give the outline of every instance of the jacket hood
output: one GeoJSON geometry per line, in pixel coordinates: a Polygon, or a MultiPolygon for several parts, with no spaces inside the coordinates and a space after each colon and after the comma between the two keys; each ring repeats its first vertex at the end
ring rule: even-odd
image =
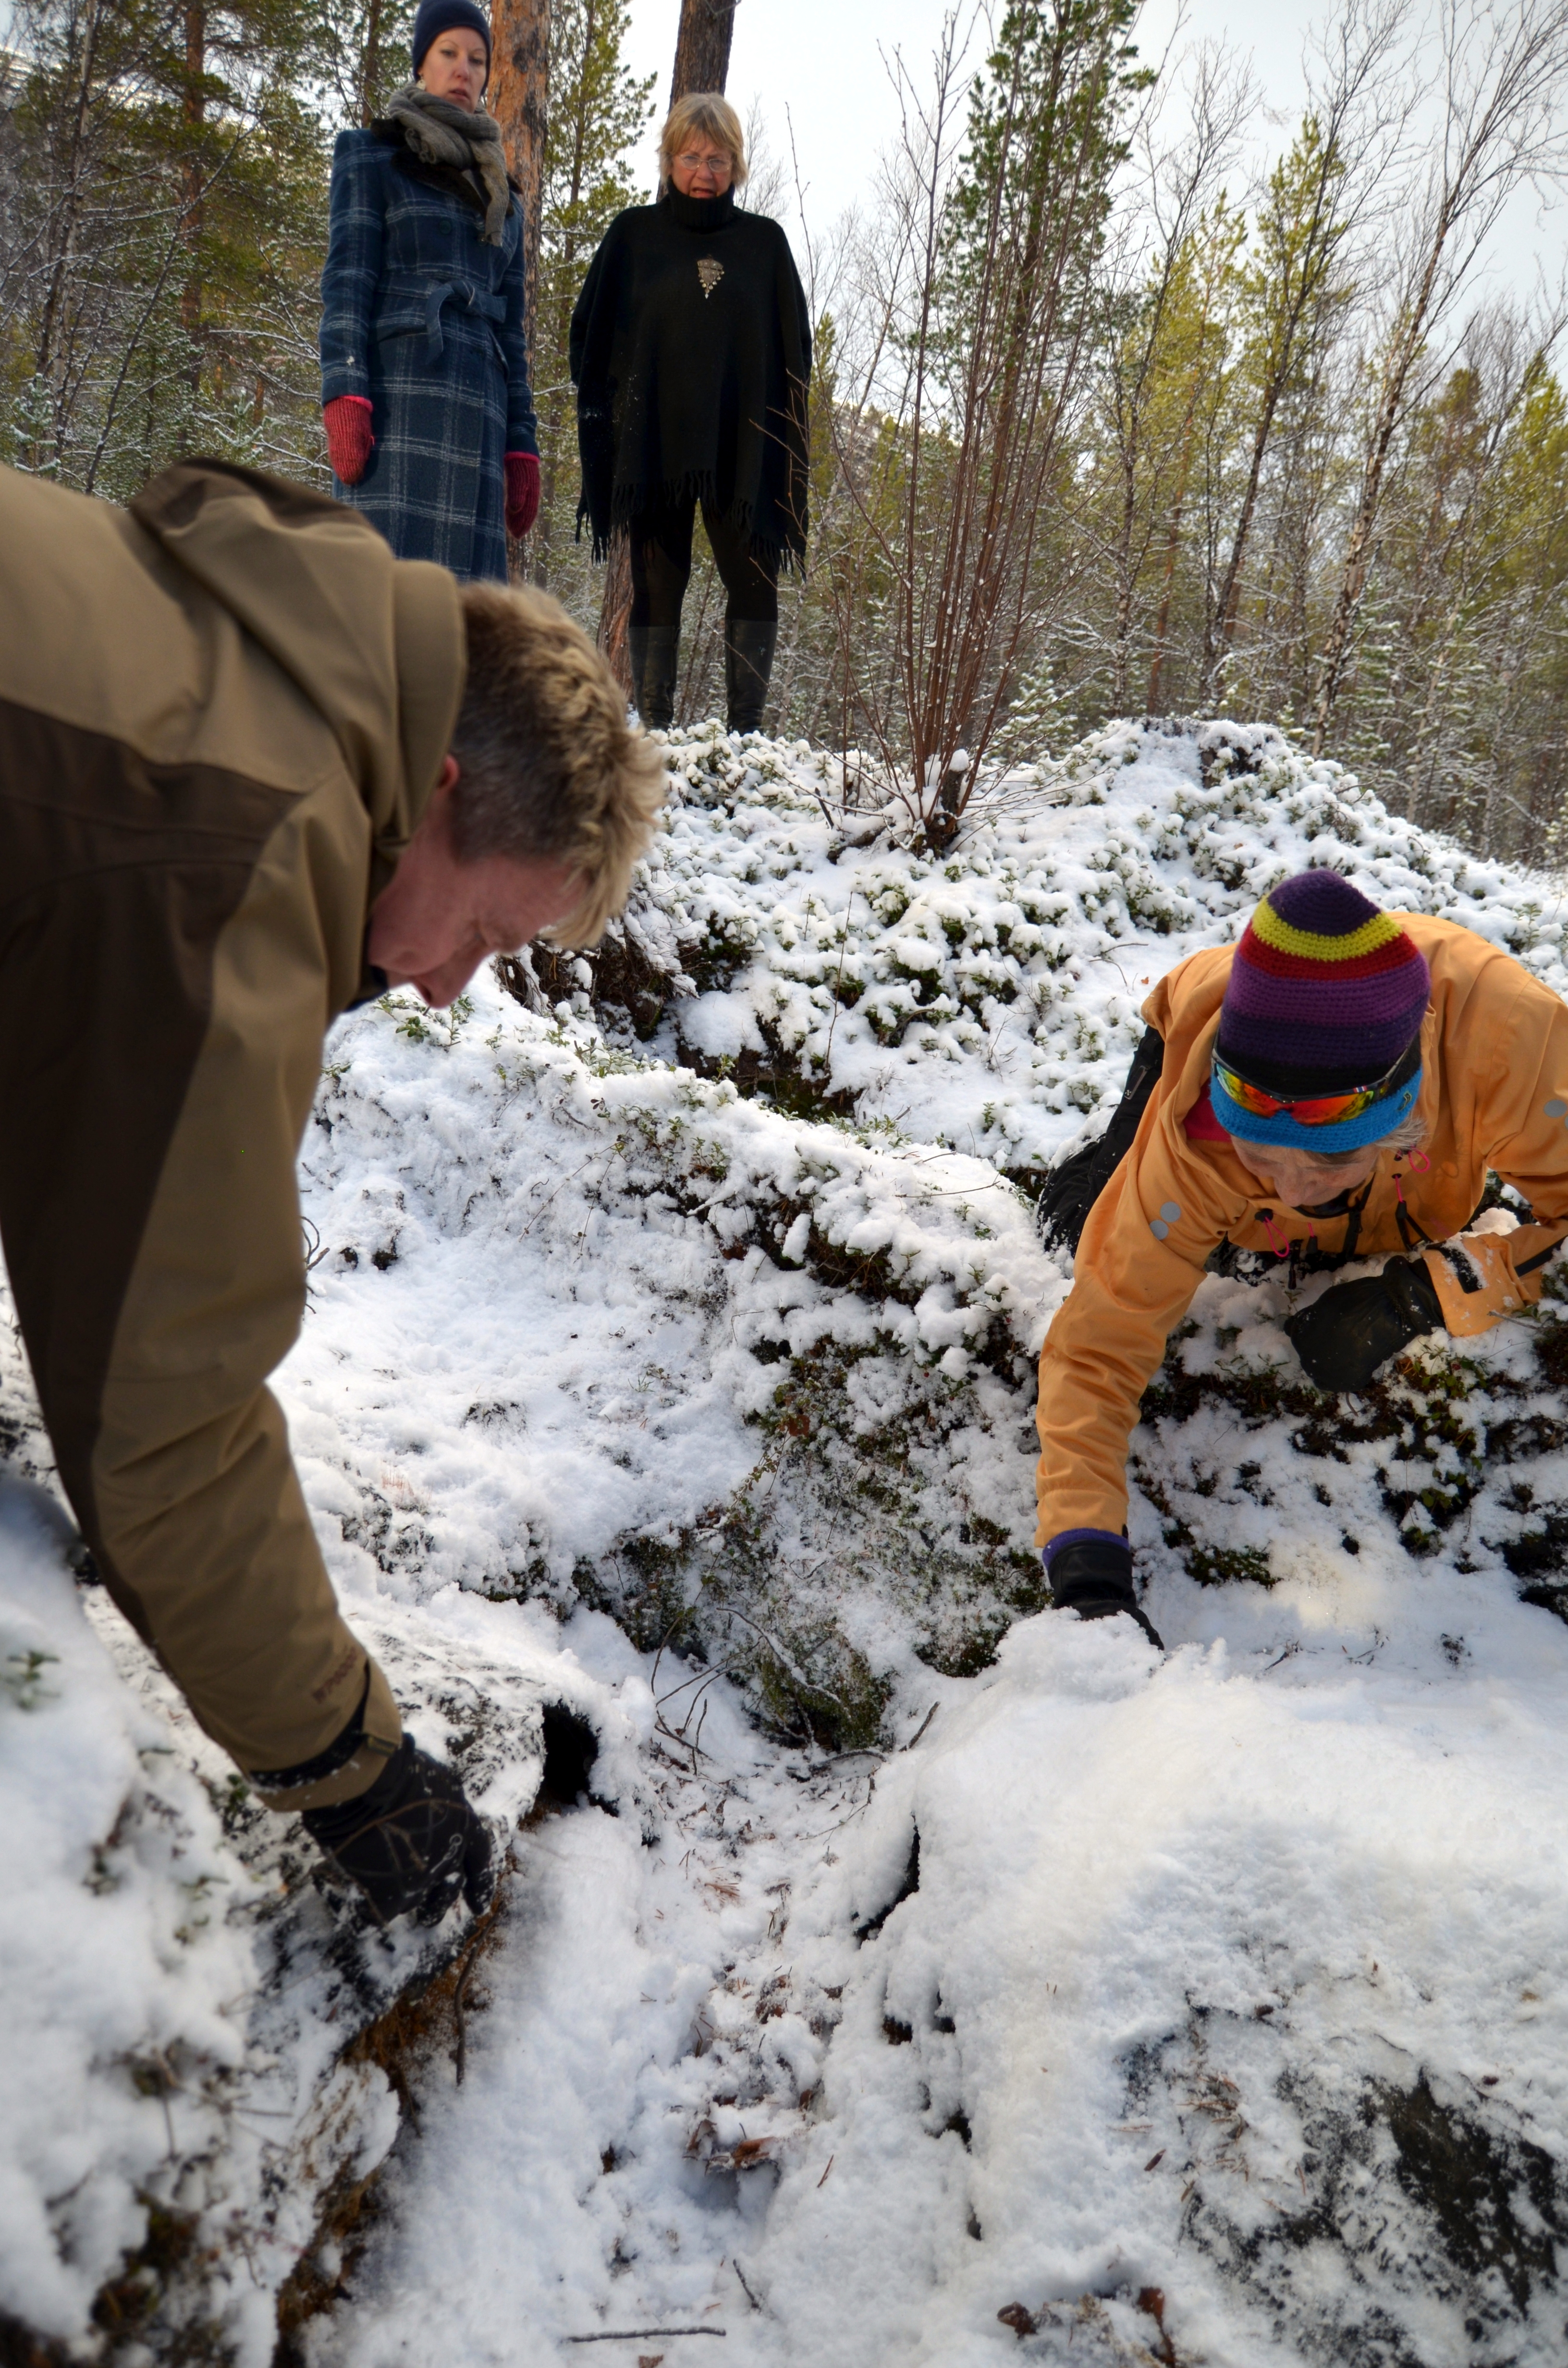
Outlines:
{"type": "Polygon", "coordinates": [[[391,872],[427,803],[450,742],[465,678],[465,646],[457,583],[446,570],[426,563],[397,561],[377,530],[354,510],[282,479],[229,463],[205,460],[176,464],[154,478],[130,507],[139,525],[259,643],[331,725],[370,818],[375,852],[373,888],[391,872]]]}

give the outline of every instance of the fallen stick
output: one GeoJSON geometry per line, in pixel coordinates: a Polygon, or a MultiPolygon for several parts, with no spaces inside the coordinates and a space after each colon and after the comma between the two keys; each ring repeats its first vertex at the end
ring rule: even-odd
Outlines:
{"type": "Polygon", "coordinates": [[[728,2330],[713,2328],[690,2328],[686,2329],[648,2328],[603,2332],[568,2336],[564,2339],[568,2343],[578,2344],[652,2339],[665,2340],[692,2336],[725,2337],[728,2330]]]}

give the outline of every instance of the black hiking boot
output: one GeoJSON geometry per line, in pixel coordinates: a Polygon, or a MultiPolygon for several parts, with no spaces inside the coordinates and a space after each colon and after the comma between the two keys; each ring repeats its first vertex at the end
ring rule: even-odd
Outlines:
{"type": "Polygon", "coordinates": [[[628,646],[636,707],[644,727],[666,731],[673,723],[678,665],[679,627],[629,627],[628,646]]]}
{"type": "Polygon", "coordinates": [[[778,632],[777,621],[727,620],[725,637],[727,729],[742,734],[761,729],[778,632]]]}

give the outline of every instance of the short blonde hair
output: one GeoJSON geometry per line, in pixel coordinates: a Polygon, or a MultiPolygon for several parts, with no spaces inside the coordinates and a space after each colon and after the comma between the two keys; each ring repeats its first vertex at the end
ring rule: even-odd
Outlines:
{"type": "Polygon", "coordinates": [[[450,748],[460,768],[451,808],[454,848],[460,862],[493,857],[562,863],[582,880],[582,894],[574,910],[543,934],[558,945],[591,947],[626,902],[633,869],[652,837],[667,783],[664,758],[644,733],[629,725],[626,698],[593,643],[553,598],[532,587],[473,582],[460,586],[469,669],[450,748]]]}
{"type": "Polygon", "coordinates": [[[672,180],[671,165],[682,148],[695,134],[722,145],[731,156],[732,185],[738,189],[748,178],[743,127],[736,110],[720,92],[689,93],[674,103],[661,132],[659,150],[661,187],[668,187],[672,180]]]}
{"type": "Polygon", "coordinates": [[[1401,1122],[1388,1133],[1365,1145],[1347,1151],[1307,1155],[1315,1164],[1327,1169],[1352,1165],[1360,1160],[1368,1150],[1398,1152],[1418,1148],[1426,1140],[1427,1130],[1426,1121],[1413,1109],[1401,1122]]]}

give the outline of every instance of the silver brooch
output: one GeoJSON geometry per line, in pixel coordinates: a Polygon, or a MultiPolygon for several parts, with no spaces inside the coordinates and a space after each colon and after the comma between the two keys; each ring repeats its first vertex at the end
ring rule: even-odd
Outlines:
{"type": "Polygon", "coordinates": [[[697,269],[705,298],[709,298],[724,275],[724,268],[719,260],[711,256],[705,256],[698,260],[697,269]]]}

